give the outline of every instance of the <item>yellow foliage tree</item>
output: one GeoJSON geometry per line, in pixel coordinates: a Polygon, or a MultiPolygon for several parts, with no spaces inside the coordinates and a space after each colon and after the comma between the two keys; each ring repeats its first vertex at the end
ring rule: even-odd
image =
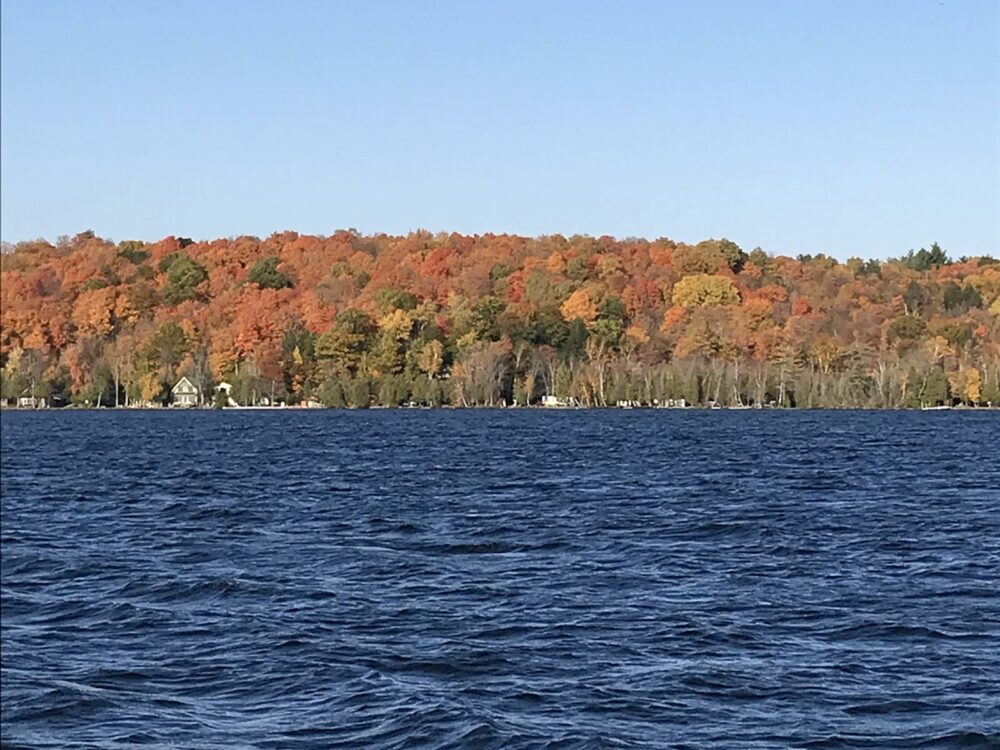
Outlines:
{"type": "Polygon", "coordinates": [[[689,307],[712,305],[731,305],[740,303],[740,295],[733,283],[729,278],[707,274],[692,274],[681,279],[673,286],[673,302],[677,305],[689,307]]]}
{"type": "Polygon", "coordinates": [[[952,389],[953,393],[961,395],[965,402],[972,404],[978,403],[981,399],[982,379],[980,371],[974,367],[964,367],[949,374],[948,379],[952,389]]]}
{"type": "Polygon", "coordinates": [[[444,357],[444,347],[440,341],[435,339],[426,343],[417,356],[417,363],[421,370],[427,374],[428,378],[433,378],[439,373],[443,365],[444,357]]]}
{"type": "Polygon", "coordinates": [[[572,293],[569,298],[565,301],[561,307],[561,312],[564,319],[569,322],[578,319],[589,325],[596,319],[598,312],[597,306],[590,297],[586,290],[581,289],[572,293]]]}
{"type": "Polygon", "coordinates": [[[967,403],[977,404],[981,399],[982,379],[979,369],[972,367],[966,371],[964,393],[967,403]]]}
{"type": "Polygon", "coordinates": [[[163,388],[162,384],[158,376],[155,372],[147,372],[139,379],[141,401],[151,402],[158,398],[162,392],[163,388]]]}
{"type": "Polygon", "coordinates": [[[413,324],[413,317],[411,313],[405,310],[398,309],[394,309],[385,314],[379,321],[379,328],[383,335],[389,336],[395,339],[404,339],[409,337],[413,324]]]}
{"type": "Polygon", "coordinates": [[[380,332],[375,344],[371,349],[369,363],[373,372],[376,376],[386,374],[397,374],[402,371],[405,364],[405,355],[407,343],[412,334],[414,323],[412,315],[409,311],[396,309],[389,312],[379,320],[380,332]]]}
{"type": "Polygon", "coordinates": [[[602,278],[606,278],[619,271],[621,267],[621,260],[617,255],[607,254],[600,257],[597,263],[597,271],[602,278]]]}

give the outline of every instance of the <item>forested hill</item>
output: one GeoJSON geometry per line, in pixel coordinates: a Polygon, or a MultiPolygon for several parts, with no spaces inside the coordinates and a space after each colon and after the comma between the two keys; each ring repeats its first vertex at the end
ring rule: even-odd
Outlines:
{"type": "Polygon", "coordinates": [[[57,403],[167,402],[176,379],[185,374],[211,400],[213,385],[226,380],[240,404],[257,401],[263,393],[293,404],[311,397],[329,405],[535,403],[544,394],[573,397],[588,405],[684,398],[690,403],[761,404],[803,407],[918,407],[927,403],[1000,403],[1000,262],[988,257],[952,260],[936,245],[887,262],[807,257],[773,257],[758,249],[748,253],[727,240],[684,243],[611,238],[410,233],[404,237],[340,231],[330,237],[282,234],[198,242],[172,237],[153,243],[108,241],[86,232],[52,245],[41,240],[5,247],[2,256],[2,395],[6,400],[31,393],[57,403]]]}

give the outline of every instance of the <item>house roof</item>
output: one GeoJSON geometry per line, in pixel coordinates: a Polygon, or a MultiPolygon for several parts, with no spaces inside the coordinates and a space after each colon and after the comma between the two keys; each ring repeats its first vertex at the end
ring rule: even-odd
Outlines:
{"type": "Polygon", "coordinates": [[[184,392],[197,392],[197,389],[186,376],[183,376],[172,389],[171,393],[184,392]]]}

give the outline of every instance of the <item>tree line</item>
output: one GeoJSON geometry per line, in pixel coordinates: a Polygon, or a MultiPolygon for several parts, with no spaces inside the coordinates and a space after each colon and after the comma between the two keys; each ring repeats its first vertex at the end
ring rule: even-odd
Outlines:
{"type": "Polygon", "coordinates": [[[104,405],[169,404],[171,387],[184,375],[211,401],[216,384],[225,381],[240,404],[314,400],[336,408],[405,404],[476,406],[537,403],[546,393],[597,406],[684,398],[688,403],[796,407],[914,408],[929,404],[1000,404],[1000,262],[988,256],[952,259],[936,243],[888,261],[774,256],[758,248],[748,252],[726,239],[687,244],[674,241],[593,237],[433,234],[421,230],[399,237],[344,230],[325,237],[289,232],[197,242],[181,237],[115,243],[91,233],[4,246],[0,261],[0,393],[4,401],[30,394],[56,404],[104,405]]]}

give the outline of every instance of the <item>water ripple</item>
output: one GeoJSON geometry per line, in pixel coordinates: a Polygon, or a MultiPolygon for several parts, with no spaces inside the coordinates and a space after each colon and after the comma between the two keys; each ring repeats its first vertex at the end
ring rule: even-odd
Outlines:
{"type": "Polygon", "coordinates": [[[539,412],[386,412],[6,413],[2,416],[2,513],[0,526],[2,630],[0,720],[4,747],[501,748],[1000,748],[1000,418],[976,413],[539,412]]]}

